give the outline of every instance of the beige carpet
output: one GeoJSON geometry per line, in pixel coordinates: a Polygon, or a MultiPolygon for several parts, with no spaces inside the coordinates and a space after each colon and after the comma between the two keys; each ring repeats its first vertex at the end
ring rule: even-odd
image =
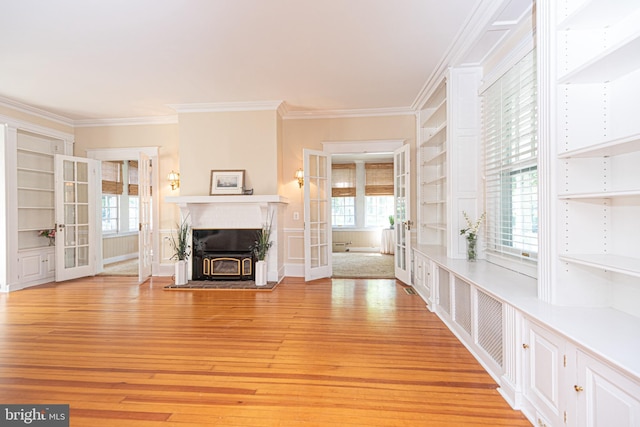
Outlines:
{"type": "Polygon", "coordinates": [[[115,263],[104,265],[104,271],[100,275],[128,276],[138,276],[138,258],[115,263]]]}
{"type": "Polygon", "coordinates": [[[333,274],[333,278],[394,278],[394,255],[383,254],[372,252],[338,252],[332,254],[333,274]]]}

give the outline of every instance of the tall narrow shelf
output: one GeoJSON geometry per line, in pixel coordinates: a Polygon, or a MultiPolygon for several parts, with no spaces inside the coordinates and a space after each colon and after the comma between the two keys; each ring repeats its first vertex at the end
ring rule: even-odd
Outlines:
{"type": "Polygon", "coordinates": [[[446,80],[443,80],[427,99],[419,113],[419,196],[420,200],[419,211],[419,226],[418,241],[423,244],[446,246],[447,238],[447,207],[446,200],[447,168],[447,128],[448,124],[447,111],[447,93],[446,80]]]}
{"type": "Polygon", "coordinates": [[[18,244],[18,250],[24,250],[47,247],[50,243],[48,239],[39,235],[40,230],[53,230],[55,225],[54,157],[56,153],[62,153],[64,148],[63,141],[53,139],[19,130],[17,137],[17,165],[16,172],[17,176],[18,244]]]}
{"type": "Polygon", "coordinates": [[[637,283],[640,272],[640,257],[636,250],[636,242],[640,240],[640,230],[637,226],[640,210],[640,125],[637,119],[637,94],[640,87],[640,60],[636,53],[640,48],[640,4],[631,0],[622,0],[613,4],[605,0],[585,0],[571,10],[572,2],[558,5],[557,28],[558,76],[556,82],[558,116],[563,118],[563,125],[557,127],[558,141],[557,163],[558,167],[557,196],[561,235],[558,258],[564,268],[559,269],[555,296],[559,304],[576,304],[609,307],[640,317],[637,283]]]}

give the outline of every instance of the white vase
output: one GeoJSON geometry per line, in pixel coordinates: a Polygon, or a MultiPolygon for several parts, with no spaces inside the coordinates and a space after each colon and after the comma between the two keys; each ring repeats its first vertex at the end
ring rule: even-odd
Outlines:
{"type": "Polygon", "coordinates": [[[256,261],[255,268],[255,282],[256,286],[265,286],[267,283],[267,265],[265,260],[256,261]]]}
{"type": "Polygon", "coordinates": [[[175,264],[175,285],[184,285],[188,283],[188,260],[178,260],[175,264]]]}

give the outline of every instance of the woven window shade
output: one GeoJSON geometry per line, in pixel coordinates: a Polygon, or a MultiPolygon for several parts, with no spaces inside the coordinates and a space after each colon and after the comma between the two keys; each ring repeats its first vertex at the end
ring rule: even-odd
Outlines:
{"type": "Polygon", "coordinates": [[[332,164],[332,197],[356,197],[356,173],[355,164],[332,164]]]}
{"type": "Polygon", "coordinates": [[[128,161],[128,194],[134,196],[138,195],[138,186],[139,182],[138,177],[138,161],[128,161]]]}
{"type": "Polygon", "coordinates": [[[101,163],[102,179],[102,193],[107,194],[119,195],[123,194],[122,163],[121,161],[104,161],[101,163]]]}
{"type": "Polygon", "coordinates": [[[393,163],[365,163],[365,196],[385,196],[389,195],[393,196],[394,191],[393,163]]]}

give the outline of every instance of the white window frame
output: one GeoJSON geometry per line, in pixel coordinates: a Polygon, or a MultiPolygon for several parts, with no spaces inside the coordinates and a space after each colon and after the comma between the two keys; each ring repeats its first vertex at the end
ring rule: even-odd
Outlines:
{"type": "Polygon", "coordinates": [[[537,91],[535,50],[531,50],[482,93],[482,136],[484,151],[486,221],[485,236],[487,260],[534,277],[537,273],[538,236],[537,229],[538,194],[537,163],[537,91]],[[514,198],[514,189],[519,193],[514,198]],[[513,177],[523,177],[520,181],[513,177]]]}

